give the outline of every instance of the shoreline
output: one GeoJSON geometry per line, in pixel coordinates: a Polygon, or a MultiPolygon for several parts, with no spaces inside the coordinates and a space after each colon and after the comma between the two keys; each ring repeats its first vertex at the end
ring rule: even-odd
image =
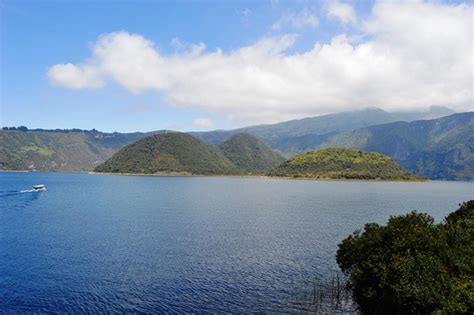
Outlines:
{"type": "MultiPolygon", "coordinates": [[[[431,182],[431,179],[412,179],[408,180],[400,179],[345,179],[323,178],[302,177],[280,176],[257,175],[231,174],[223,174],[219,175],[211,174],[208,175],[194,174],[187,172],[166,172],[150,174],[138,173],[123,173],[105,172],[83,171],[42,171],[20,170],[0,170],[0,173],[4,172],[5,173],[73,173],[95,175],[133,176],[154,177],[210,177],[217,178],[221,177],[236,178],[248,178],[263,179],[286,180],[320,181],[356,182],[431,182]]],[[[471,182],[469,181],[442,180],[442,181],[455,182],[471,182]]]]}
{"type": "Polygon", "coordinates": [[[185,172],[157,173],[152,174],[136,173],[125,173],[103,172],[94,172],[92,171],[87,174],[96,175],[105,175],[128,176],[135,176],[158,177],[215,177],[244,178],[272,179],[291,180],[297,180],[320,181],[341,181],[349,182],[347,181],[360,182],[428,182],[432,180],[428,179],[412,179],[408,180],[400,179],[386,179],[388,180],[380,179],[345,179],[323,178],[301,177],[279,176],[257,175],[234,175],[230,174],[214,175],[208,175],[194,174],[185,172]]]}
{"type": "Polygon", "coordinates": [[[224,174],[220,175],[210,174],[206,175],[202,174],[194,174],[187,172],[166,172],[149,174],[141,173],[125,173],[103,172],[97,172],[91,171],[86,174],[95,175],[105,175],[128,176],[134,176],[157,177],[221,177],[244,178],[263,178],[261,179],[270,178],[274,178],[269,176],[263,175],[240,175],[224,174]]]}
{"type": "Polygon", "coordinates": [[[1,172],[10,173],[31,173],[29,172],[33,173],[33,171],[29,170],[0,170],[0,174],[1,172]]]}

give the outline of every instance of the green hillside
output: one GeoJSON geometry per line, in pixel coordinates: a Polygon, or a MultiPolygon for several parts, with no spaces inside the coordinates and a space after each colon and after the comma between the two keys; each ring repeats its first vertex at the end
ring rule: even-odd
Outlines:
{"type": "Polygon", "coordinates": [[[365,151],[376,151],[394,158],[399,164],[410,172],[434,179],[465,180],[474,180],[474,112],[466,112],[432,120],[425,120],[410,122],[400,122],[374,126],[336,134],[319,138],[317,147],[335,147],[358,148],[365,151]]]}
{"type": "MultiPolygon", "coordinates": [[[[278,124],[257,126],[228,131],[216,131],[194,134],[211,142],[218,142],[240,132],[245,132],[254,135],[271,147],[290,156],[299,153],[329,147],[357,148],[366,151],[375,151],[392,157],[408,171],[434,179],[467,180],[474,180],[474,112],[461,113],[431,120],[386,123],[379,125],[371,125],[395,119],[411,119],[417,115],[408,113],[404,116],[375,109],[361,111],[335,114],[285,122],[278,124]]],[[[93,130],[26,130],[0,130],[0,170],[74,171],[90,171],[110,157],[124,146],[150,135],[168,132],[163,130],[149,133],[106,133],[93,130]]],[[[234,153],[226,153],[231,160],[241,168],[242,173],[255,172],[263,169],[262,164],[251,158],[253,148],[266,156],[264,160],[271,164],[273,159],[272,155],[265,155],[266,150],[244,145],[234,153]]],[[[430,111],[429,116],[447,113],[441,108],[430,111]]],[[[230,144],[231,148],[237,144],[230,144]]]]}
{"type": "MultiPolygon", "coordinates": [[[[140,139],[148,135],[147,133],[106,133],[93,130],[30,130],[26,131],[14,130],[0,130],[0,170],[26,170],[49,171],[91,171],[98,165],[108,159],[116,152],[125,145],[140,139]]],[[[154,133],[165,132],[163,131],[158,131],[154,133]]]]}
{"type": "Polygon", "coordinates": [[[235,164],[243,172],[256,174],[261,173],[261,174],[265,173],[281,164],[285,159],[278,153],[272,150],[264,143],[262,141],[251,135],[242,133],[233,136],[229,139],[219,145],[219,147],[227,158],[235,164]]]}
{"type": "Polygon", "coordinates": [[[429,110],[420,112],[387,112],[378,108],[371,108],[355,111],[338,113],[287,121],[274,124],[251,126],[233,130],[221,130],[202,132],[196,132],[191,134],[213,144],[217,144],[222,142],[234,135],[240,133],[247,133],[255,136],[263,141],[273,149],[277,150],[286,156],[290,156],[299,153],[313,149],[319,144],[319,140],[318,136],[337,133],[366,127],[376,125],[400,121],[404,121],[408,122],[423,119],[432,119],[448,115],[454,113],[449,109],[444,107],[432,106],[429,110]]]}
{"type": "Polygon", "coordinates": [[[418,178],[403,169],[391,158],[376,152],[363,152],[356,149],[331,148],[299,154],[291,158],[275,169],[270,172],[271,176],[295,177],[323,179],[352,179],[375,180],[414,180],[418,178]]]}
{"type": "Polygon", "coordinates": [[[111,158],[96,168],[96,172],[154,174],[176,172],[181,173],[203,175],[230,174],[238,173],[237,167],[216,147],[185,133],[169,133],[150,136],[124,147],[111,158]]]}
{"type": "Polygon", "coordinates": [[[0,131],[0,169],[15,170],[67,171],[72,171],[89,170],[112,155],[116,151],[114,147],[100,145],[89,134],[82,132],[72,132],[68,133],[56,132],[33,132],[11,131],[0,131]]]}

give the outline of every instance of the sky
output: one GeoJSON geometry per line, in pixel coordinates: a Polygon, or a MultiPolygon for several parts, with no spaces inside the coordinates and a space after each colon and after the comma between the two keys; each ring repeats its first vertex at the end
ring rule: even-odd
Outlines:
{"type": "Polygon", "coordinates": [[[217,1],[111,1],[50,1],[0,0],[0,125],[52,129],[75,128],[125,132],[169,129],[182,131],[224,129],[374,107],[390,111],[405,111],[424,110],[433,105],[447,106],[457,111],[474,110],[474,3],[470,1],[380,1],[332,0],[310,1],[305,0],[217,1]]]}

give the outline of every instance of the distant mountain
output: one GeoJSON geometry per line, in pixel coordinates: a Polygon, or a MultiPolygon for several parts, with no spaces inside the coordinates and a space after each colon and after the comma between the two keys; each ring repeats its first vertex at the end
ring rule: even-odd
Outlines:
{"type": "MultiPolygon", "coordinates": [[[[472,121],[459,118],[472,115],[472,113],[458,114],[422,123],[418,122],[412,125],[412,120],[421,118],[425,119],[444,115],[452,111],[443,107],[432,107],[428,112],[389,113],[375,108],[290,121],[277,124],[247,127],[235,130],[190,133],[210,143],[219,144],[236,134],[244,132],[254,135],[272,148],[281,152],[288,156],[328,146],[354,147],[366,150],[379,152],[392,156],[404,167],[413,172],[435,179],[473,179],[472,144],[472,121]],[[444,126],[445,118],[453,123],[444,126]],[[413,126],[427,126],[418,128],[413,126]]],[[[94,130],[27,130],[24,126],[19,130],[0,130],[0,170],[77,171],[89,171],[105,161],[124,146],[150,135],[171,132],[164,130],[147,133],[105,133],[94,130]]],[[[249,156],[247,152],[240,157],[247,157],[247,163],[249,156]]],[[[243,145],[244,150],[250,149],[243,145]]]]}
{"type": "Polygon", "coordinates": [[[131,133],[127,134],[111,133],[103,133],[95,131],[32,131],[2,130],[0,133],[0,169],[27,170],[54,171],[85,171],[93,169],[97,164],[102,162],[111,156],[121,147],[126,144],[137,140],[146,135],[142,133],[131,133]]]}
{"type": "Polygon", "coordinates": [[[207,143],[186,133],[167,133],[146,137],[136,142],[126,146],[120,150],[111,158],[94,169],[97,172],[130,173],[148,174],[171,173],[180,173],[204,175],[221,174],[233,174],[238,172],[236,166],[215,146],[207,143]]]}
{"type": "Polygon", "coordinates": [[[39,129],[25,130],[0,130],[0,170],[26,170],[49,171],[90,171],[110,157],[122,147],[149,135],[170,132],[165,129],[147,133],[138,132],[130,133],[107,133],[94,130],[43,130],[39,129]]]}
{"type": "Polygon", "coordinates": [[[239,169],[247,173],[251,173],[255,174],[260,173],[265,173],[271,169],[281,164],[286,159],[275,151],[271,150],[266,144],[252,135],[241,133],[233,136],[219,145],[219,147],[227,158],[233,162],[239,169]]]}
{"type": "Polygon", "coordinates": [[[421,179],[409,173],[399,166],[395,160],[382,154],[374,152],[363,152],[356,149],[334,148],[328,148],[299,154],[291,158],[269,173],[273,176],[280,176],[298,178],[335,179],[387,180],[414,180],[421,179]]]}
{"type": "Polygon", "coordinates": [[[467,112],[452,115],[432,120],[423,120],[411,122],[398,122],[380,125],[334,134],[313,137],[312,142],[318,144],[312,148],[333,147],[358,148],[367,151],[376,151],[396,159],[400,165],[409,171],[433,179],[474,180],[474,112],[467,112]]]}
{"type": "Polygon", "coordinates": [[[449,109],[444,107],[434,106],[427,111],[423,112],[398,112],[392,113],[384,111],[378,108],[370,108],[358,111],[339,113],[288,121],[276,124],[253,126],[228,131],[220,130],[205,132],[198,132],[190,133],[209,143],[216,144],[220,143],[235,134],[240,133],[248,133],[257,137],[262,140],[272,148],[279,151],[286,156],[290,156],[304,151],[312,147],[316,147],[319,143],[313,143],[312,139],[316,136],[345,131],[381,124],[399,121],[412,121],[422,119],[430,119],[448,115],[454,113],[449,109]]]}

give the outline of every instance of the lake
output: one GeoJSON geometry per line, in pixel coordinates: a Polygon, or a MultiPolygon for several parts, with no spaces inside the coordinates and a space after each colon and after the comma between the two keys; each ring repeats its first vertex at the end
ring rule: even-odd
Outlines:
{"type": "Polygon", "coordinates": [[[335,257],[338,242],[368,222],[384,223],[391,215],[402,214],[414,209],[431,214],[438,222],[463,201],[474,198],[474,182],[374,182],[320,181],[250,178],[202,177],[152,177],[97,175],[73,173],[0,173],[0,310],[7,312],[171,312],[266,312],[291,310],[290,300],[306,291],[313,281],[324,279],[337,271],[335,257]],[[47,185],[47,191],[42,193],[23,192],[40,183],[47,185]]]}

